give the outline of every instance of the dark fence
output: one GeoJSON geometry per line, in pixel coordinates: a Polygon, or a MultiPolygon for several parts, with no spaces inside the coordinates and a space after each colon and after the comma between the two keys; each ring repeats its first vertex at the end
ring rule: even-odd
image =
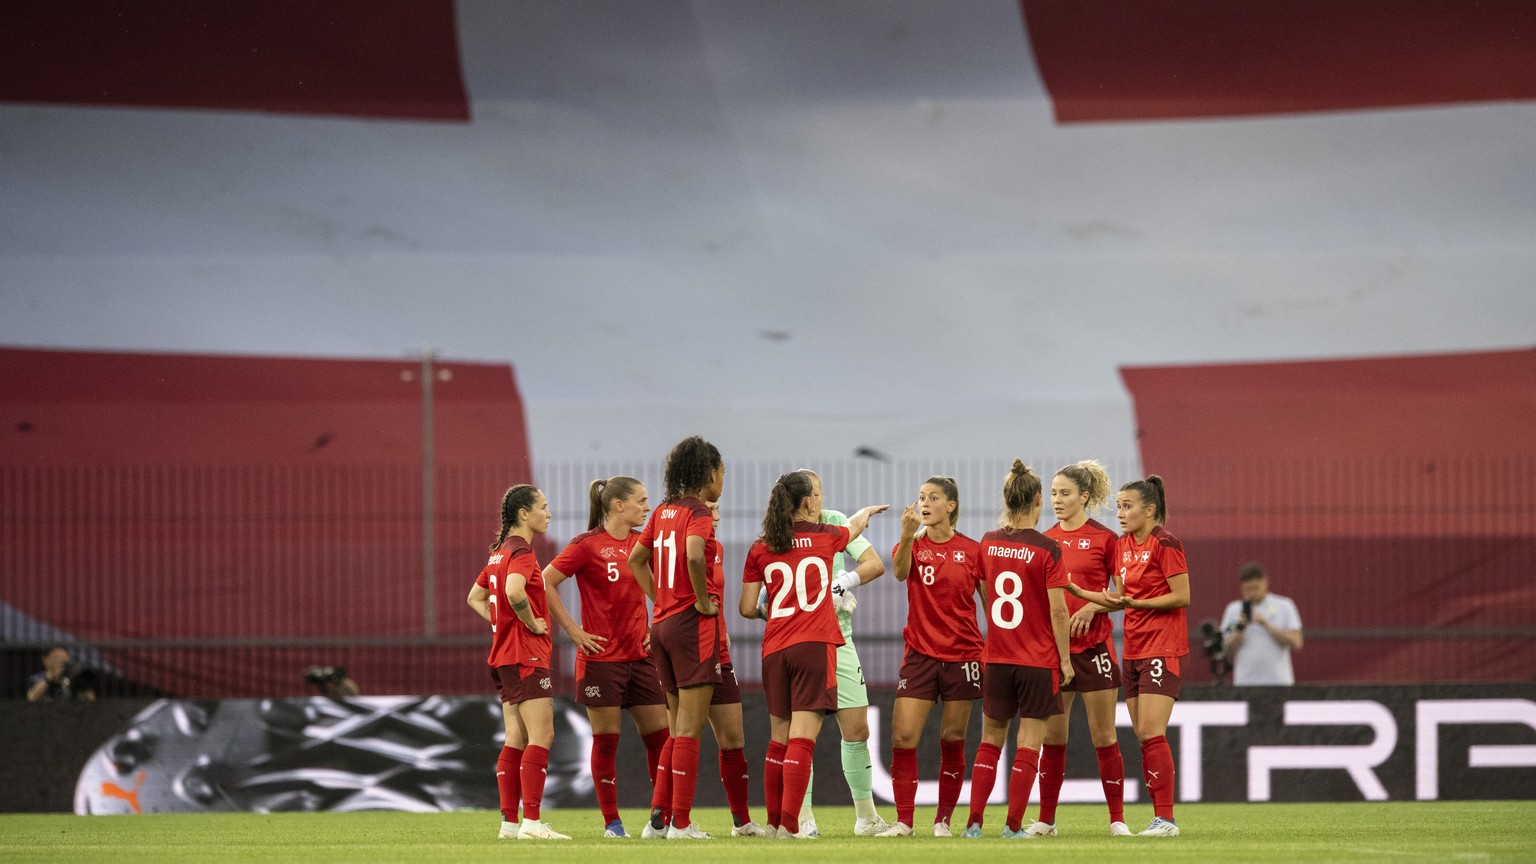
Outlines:
{"type": "MultiPolygon", "coordinates": [[[[429,475],[413,464],[195,466],[11,467],[0,469],[0,671],[7,693],[20,697],[49,645],[66,644],[100,696],[230,697],[304,694],[308,666],[343,666],[365,693],[486,693],[486,625],[463,603],[495,531],[500,493],[520,476],[513,465],[438,465],[429,475]]],[[[1298,602],[1308,645],[1295,658],[1298,681],[1308,683],[1531,681],[1536,662],[1536,465],[1529,459],[1478,458],[1343,463],[1251,460],[1235,465],[1153,466],[1168,481],[1172,530],[1187,545],[1192,582],[1190,682],[1210,681],[1197,629],[1238,596],[1237,568],[1250,559],[1267,564],[1273,590],[1298,602]]],[[[962,495],[960,530],[976,538],[994,525],[1008,460],[851,461],[812,465],[823,476],[827,505],[850,512],[868,503],[909,503],[930,474],[955,476],[962,495]]],[[[534,478],[548,493],[556,519],[539,551],[542,562],[586,525],[586,487],[592,478],[628,473],[645,481],[654,503],[662,491],[657,463],[537,464],[534,478]]],[[[901,655],[906,589],[888,576],[860,589],[855,625],[867,679],[876,684],[894,684],[901,655]]],[[[797,463],[728,461],[721,530],[730,598],[773,479],[797,463]]],[[[739,677],[756,682],[761,623],[733,617],[726,603],[739,677]]],[[[887,562],[900,523],[895,512],[876,518],[868,535],[887,562]]],[[[1108,464],[1116,485],[1139,475],[1140,465],[1108,464]]],[[[1069,458],[1031,460],[1046,478],[1069,458]]],[[[563,647],[555,671],[568,683],[571,649],[563,647]]],[[[567,606],[580,611],[574,587],[568,587],[567,606]]]]}

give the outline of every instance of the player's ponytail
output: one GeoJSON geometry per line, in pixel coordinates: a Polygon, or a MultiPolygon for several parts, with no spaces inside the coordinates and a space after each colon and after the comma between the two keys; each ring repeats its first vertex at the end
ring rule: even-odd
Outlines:
{"type": "Polygon", "coordinates": [[[1131,491],[1136,493],[1141,499],[1144,504],[1152,504],[1154,508],[1153,520],[1155,524],[1160,525],[1165,524],[1167,517],[1167,510],[1164,480],[1159,475],[1150,475],[1144,480],[1139,480],[1130,482],[1121,487],[1121,491],[1131,491]]]}
{"type": "Polygon", "coordinates": [[[814,493],[810,476],[805,471],[793,471],[780,476],[771,490],[762,526],[762,535],[765,544],[770,551],[780,555],[793,547],[794,532],[793,528],[794,516],[802,501],[814,493]]]}
{"type": "Polygon", "coordinates": [[[1055,474],[1066,478],[1075,484],[1079,490],[1087,495],[1084,507],[1085,512],[1092,513],[1109,500],[1112,488],[1110,477],[1102,464],[1095,460],[1083,460],[1063,467],[1055,474]]]}
{"type": "Polygon", "coordinates": [[[1009,475],[1005,479],[1003,486],[1004,511],[1000,519],[1001,527],[1008,527],[1017,522],[1025,521],[1033,512],[1038,519],[1038,510],[1042,489],[1042,482],[1040,477],[1020,460],[1014,459],[1009,475]]]}
{"type": "Polygon", "coordinates": [[[614,501],[623,500],[629,497],[641,483],[636,478],[620,475],[605,479],[593,480],[589,487],[589,519],[588,530],[594,530],[605,522],[614,501]]]}
{"type": "Polygon", "coordinates": [[[521,510],[532,510],[540,491],[532,484],[518,484],[505,491],[501,503],[501,525],[496,539],[490,546],[488,551],[493,552],[499,549],[510,533],[520,522],[518,515],[521,510]]]}

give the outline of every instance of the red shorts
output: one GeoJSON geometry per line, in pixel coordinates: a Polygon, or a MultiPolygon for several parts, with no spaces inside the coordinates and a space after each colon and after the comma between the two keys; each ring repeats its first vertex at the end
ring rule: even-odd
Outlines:
{"type": "Polygon", "coordinates": [[[501,701],[508,704],[515,704],[539,698],[549,698],[553,697],[551,674],[548,668],[512,665],[491,668],[490,673],[501,701]]]}
{"type": "Polygon", "coordinates": [[[710,705],[729,705],[742,703],[741,689],[732,663],[726,662],[721,665],[721,681],[714,689],[710,705]]]}
{"type": "Polygon", "coordinates": [[[1115,689],[1121,686],[1121,676],[1114,652],[1113,644],[1109,639],[1084,651],[1070,655],[1074,673],[1073,679],[1061,687],[1061,691],[1090,692],[1115,689]]]}
{"type": "Polygon", "coordinates": [[[576,662],[577,685],[575,702],[592,707],[614,707],[627,708],[646,705],[666,705],[666,700],[654,660],[648,656],[637,660],[610,662],[586,660],[578,655],[576,662]]]}
{"type": "Polygon", "coordinates": [[[652,629],[652,654],[655,660],[662,689],[669,693],[688,687],[707,684],[714,685],[721,683],[721,653],[722,646],[718,616],[703,616],[695,608],[689,607],[656,623],[652,629]]]}
{"type": "Polygon", "coordinates": [[[897,696],[934,702],[941,699],[945,701],[975,700],[982,697],[981,660],[941,661],[918,652],[908,647],[899,672],[897,696]]]}
{"type": "Polygon", "coordinates": [[[793,711],[819,711],[825,714],[835,713],[837,709],[837,666],[835,645],[819,642],[804,642],[794,644],[765,656],[762,661],[762,678],[769,715],[776,717],[789,717],[793,711]]]}
{"type": "Polygon", "coordinates": [[[1124,660],[1124,697],[1128,699],[1147,694],[1162,695],[1177,699],[1181,689],[1179,657],[1158,657],[1124,660]]]}
{"type": "Polygon", "coordinates": [[[1059,670],[1009,664],[987,663],[984,668],[984,685],[983,710],[986,716],[994,720],[1007,721],[1016,716],[1041,720],[1063,712],[1058,684],[1059,670]]]}

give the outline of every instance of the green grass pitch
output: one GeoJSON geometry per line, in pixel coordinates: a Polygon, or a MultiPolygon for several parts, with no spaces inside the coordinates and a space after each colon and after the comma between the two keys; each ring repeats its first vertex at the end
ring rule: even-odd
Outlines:
{"type": "MultiPolygon", "coordinates": [[[[1003,808],[990,807],[985,840],[936,839],[925,829],[933,813],[919,808],[917,835],[900,839],[852,838],[852,808],[818,806],[815,814],[824,836],[816,842],[729,837],[729,816],[722,808],[695,811],[695,821],[717,837],[711,842],[604,840],[596,810],[546,811],[545,820],[574,839],[568,842],[497,841],[499,814],[487,811],[434,814],[371,813],[251,815],[229,814],[90,817],[18,814],[0,815],[0,861],[117,864],[193,862],[281,862],[287,864],[374,862],[469,864],[476,862],[732,862],[738,864],[831,861],[848,864],[870,860],[891,864],[1034,859],[1052,862],[1363,862],[1536,862],[1536,802],[1458,802],[1450,803],[1214,804],[1181,806],[1176,813],[1184,834],[1177,838],[1110,838],[1102,806],[1064,806],[1057,817],[1061,837],[1033,840],[1000,840],[1003,808]]],[[[1145,825],[1151,808],[1132,805],[1128,814],[1134,830],[1145,825]]],[[[625,810],[625,825],[638,834],[645,814],[625,810]]]]}

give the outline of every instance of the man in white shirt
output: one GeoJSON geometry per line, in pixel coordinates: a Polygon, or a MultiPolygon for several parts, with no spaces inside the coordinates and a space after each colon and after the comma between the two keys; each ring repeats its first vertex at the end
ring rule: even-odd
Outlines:
{"type": "Polygon", "coordinates": [[[1226,607],[1221,623],[1225,650],[1232,663],[1234,685],[1289,686],[1295,683],[1290,653],[1303,647],[1302,623],[1295,603],[1288,598],[1269,592],[1266,570],[1258,563],[1248,563],[1240,570],[1241,600],[1233,601],[1226,607]]]}

